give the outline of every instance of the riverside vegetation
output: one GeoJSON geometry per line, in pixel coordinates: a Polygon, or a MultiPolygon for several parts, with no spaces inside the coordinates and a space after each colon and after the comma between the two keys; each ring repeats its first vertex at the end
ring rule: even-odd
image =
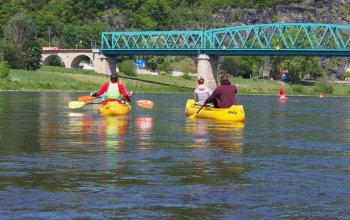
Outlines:
{"type": "MultiPolygon", "coordinates": [[[[190,0],[173,0],[113,1],[109,0],[89,1],[84,0],[66,1],[49,0],[21,1],[7,1],[0,3],[0,66],[2,62],[8,64],[11,69],[20,69],[33,70],[40,69],[41,63],[42,47],[53,46],[64,49],[71,48],[81,49],[98,48],[101,37],[101,32],[110,31],[144,31],[199,30],[246,25],[287,22],[294,23],[313,23],[348,24],[350,1],[282,0],[246,1],[242,0],[229,0],[225,1],[211,0],[194,1],[190,0]]],[[[287,57],[283,56],[271,57],[237,57],[225,56],[221,58],[219,73],[225,72],[233,76],[250,75],[254,77],[276,74],[288,69],[289,80],[297,84],[308,75],[313,78],[334,76],[338,79],[344,79],[347,65],[350,61],[348,57],[287,57]]],[[[146,55],[141,58],[146,61],[146,69],[170,73],[174,70],[184,72],[194,72],[187,69],[190,65],[186,65],[186,57],[160,56],[146,55]],[[173,63],[183,63],[174,69],[173,63]]],[[[118,65],[124,61],[139,59],[135,56],[119,56],[118,65]]],[[[62,62],[58,57],[50,65],[61,66],[62,62]]],[[[296,35],[295,31],[291,29],[291,34],[296,35]]],[[[321,39],[323,33],[318,33],[321,39]]]]}
{"type": "MultiPolygon", "coordinates": [[[[102,84],[109,80],[108,75],[99,74],[92,71],[79,69],[68,69],[57,67],[43,67],[35,71],[31,71],[10,69],[8,76],[4,78],[0,79],[0,90],[37,91],[45,91],[49,90],[56,91],[80,91],[93,92],[98,90],[102,84]]],[[[328,80],[320,80],[310,85],[296,84],[290,84],[280,81],[265,79],[242,79],[241,77],[231,78],[231,82],[238,86],[239,95],[278,95],[278,88],[283,87],[285,92],[289,96],[318,96],[321,91],[327,96],[337,96],[350,97],[350,86],[341,85],[328,80]]],[[[136,76],[129,76],[123,73],[119,73],[122,81],[128,90],[137,93],[192,93],[195,87],[196,77],[182,76],[158,75],[156,76],[152,75],[140,74],[136,76]]]]}

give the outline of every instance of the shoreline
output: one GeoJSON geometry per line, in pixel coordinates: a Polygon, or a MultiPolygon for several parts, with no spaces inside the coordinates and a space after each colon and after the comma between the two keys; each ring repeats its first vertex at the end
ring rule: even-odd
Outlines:
{"type": "MultiPolygon", "coordinates": [[[[89,71],[59,68],[50,68],[44,67],[36,71],[31,71],[10,69],[10,73],[8,79],[0,79],[0,91],[33,92],[64,92],[91,93],[99,90],[102,85],[109,81],[105,75],[93,74],[89,71]]],[[[238,90],[237,96],[279,96],[278,89],[283,88],[285,92],[286,96],[305,97],[318,97],[321,91],[327,97],[350,97],[350,88],[347,81],[340,83],[329,80],[324,80],[316,81],[306,84],[290,84],[286,82],[266,79],[243,79],[239,77],[236,78],[232,77],[230,79],[231,83],[236,85],[238,90]]],[[[131,77],[123,73],[119,73],[123,84],[127,90],[142,94],[167,94],[171,93],[180,94],[188,94],[192,95],[196,85],[196,77],[184,78],[180,76],[160,75],[156,76],[150,75],[139,75],[131,77]]]]}
{"type": "MultiPolygon", "coordinates": [[[[6,90],[0,89],[0,92],[58,92],[77,93],[91,93],[91,91],[78,91],[58,90],[6,90]]],[[[171,93],[178,94],[186,94],[193,95],[192,93],[178,92],[174,92],[160,92],[159,93],[153,92],[134,92],[135,95],[135,93],[144,94],[167,94],[171,93]]],[[[243,96],[276,96],[278,99],[279,95],[276,91],[276,94],[237,94],[236,97],[243,96]]],[[[287,95],[287,97],[320,97],[317,95],[309,95],[296,94],[292,95],[287,95]]],[[[330,94],[326,95],[322,98],[350,98],[350,94],[349,96],[341,96],[329,95],[330,94]]]]}

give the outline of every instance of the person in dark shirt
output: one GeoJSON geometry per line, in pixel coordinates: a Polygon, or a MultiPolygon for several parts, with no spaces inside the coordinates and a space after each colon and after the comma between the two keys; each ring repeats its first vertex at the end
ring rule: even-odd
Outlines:
{"type": "Polygon", "coordinates": [[[232,85],[227,74],[223,74],[221,77],[221,83],[213,92],[211,96],[206,99],[205,104],[209,103],[213,103],[215,108],[228,108],[232,106],[233,105],[237,105],[236,97],[237,89],[235,85],[232,85]]]}

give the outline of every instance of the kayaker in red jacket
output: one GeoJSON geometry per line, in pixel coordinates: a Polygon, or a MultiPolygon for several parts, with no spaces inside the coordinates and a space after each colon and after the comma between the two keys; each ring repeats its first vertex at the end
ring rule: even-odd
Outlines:
{"type": "Polygon", "coordinates": [[[131,93],[127,93],[127,92],[125,88],[122,84],[118,82],[118,74],[114,73],[110,75],[110,82],[107,83],[102,86],[99,91],[91,94],[91,96],[95,97],[102,96],[102,104],[104,105],[108,103],[110,101],[117,101],[121,104],[124,100],[130,102],[131,93]]]}
{"type": "Polygon", "coordinates": [[[223,74],[221,78],[221,85],[218,86],[213,92],[211,96],[206,99],[205,104],[212,103],[214,104],[214,107],[219,108],[228,108],[232,106],[233,105],[237,105],[236,97],[237,89],[235,85],[232,85],[227,74],[223,74]]]}

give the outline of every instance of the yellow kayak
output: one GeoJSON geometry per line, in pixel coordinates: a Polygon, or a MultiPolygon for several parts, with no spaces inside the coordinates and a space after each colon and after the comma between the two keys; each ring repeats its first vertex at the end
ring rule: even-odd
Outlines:
{"type": "MultiPolygon", "coordinates": [[[[229,108],[214,108],[213,106],[209,107],[204,107],[196,116],[196,118],[211,119],[228,121],[239,122],[244,122],[245,120],[245,115],[244,110],[242,105],[234,105],[229,108]]],[[[193,115],[195,115],[200,108],[202,106],[196,105],[195,104],[195,100],[193,99],[188,99],[186,105],[186,107],[185,112],[187,117],[193,115]]]]}
{"type": "Polygon", "coordinates": [[[98,111],[101,115],[106,116],[112,116],[123,115],[128,114],[131,110],[131,106],[127,103],[121,104],[116,101],[111,101],[104,105],[100,104],[98,111]]]}

